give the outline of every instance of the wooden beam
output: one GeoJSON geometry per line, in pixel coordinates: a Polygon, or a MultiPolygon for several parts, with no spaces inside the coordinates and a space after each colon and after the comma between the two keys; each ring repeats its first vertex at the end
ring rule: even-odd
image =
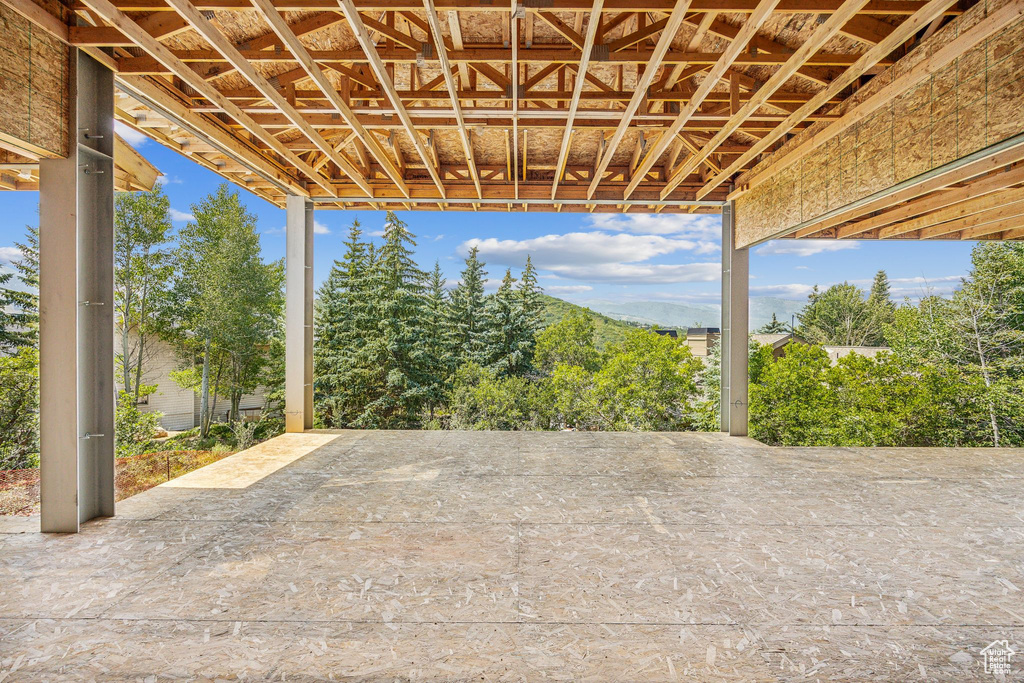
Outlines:
{"type": "Polygon", "coordinates": [[[1019,188],[1005,192],[1005,202],[996,207],[961,218],[921,229],[916,234],[917,239],[930,239],[941,238],[958,233],[959,239],[974,239],[1000,232],[1005,229],[1007,219],[1014,219],[1019,225],[1021,215],[1024,215],[1024,190],[1019,188]]]}
{"type": "MultiPolygon", "coordinates": [[[[372,189],[367,180],[352,164],[336,152],[317,130],[313,128],[277,88],[270,84],[238,50],[218,28],[188,0],[167,0],[211,46],[225,57],[231,65],[251,83],[323,153],[327,156],[364,191],[371,195],[372,189]]],[[[305,164],[308,168],[312,169],[311,165],[305,164]]]]}
{"type": "MultiPolygon", "coordinates": [[[[841,8],[820,25],[814,31],[782,67],[774,73],[764,85],[751,95],[750,99],[732,115],[728,121],[699,152],[687,159],[668,181],[660,195],[663,200],[677,187],[682,180],[696,169],[702,160],[711,155],[719,145],[725,142],[739,127],[801,68],[808,57],[812,55],[837,33],[844,23],[866,4],[866,0],[847,0],[841,8]]],[[[708,78],[694,96],[698,107],[706,94],[700,91],[711,78],[717,79],[732,63],[721,63],[713,68],[708,78]]],[[[679,117],[691,115],[696,108],[688,104],[679,117]]],[[[634,183],[627,190],[626,197],[636,188],[634,183]]],[[[665,150],[655,150],[659,155],[665,150]]],[[[686,123],[685,118],[679,127],[686,123]]],[[[738,84],[734,78],[731,83],[738,84]]],[[[757,15],[751,15],[751,20],[757,15]]]]}
{"type": "MultiPolygon", "coordinates": [[[[286,186],[289,190],[299,194],[308,194],[302,184],[287,173],[260,150],[244,143],[223,124],[209,120],[204,116],[195,114],[181,101],[169,93],[165,87],[149,79],[133,76],[117,76],[118,87],[127,93],[139,97],[180,120],[186,122],[200,134],[218,145],[243,163],[286,186]]],[[[185,147],[173,147],[170,140],[160,139],[163,133],[136,127],[136,129],[158,139],[161,143],[195,159],[206,161],[203,157],[197,154],[188,154],[185,147]]],[[[213,166],[208,162],[202,165],[213,166]]]]}
{"type": "Polygon", "coordinates": [[[918,31],[944,12],[956,0],[930,0],[924,7],[904,22],[885,39],[872,48],[813,98],[790,115],[769,134],[763,138],[750,149],[708,182],[697,193],[697,199],[703,198],[776,142],[830,99],[837,95],[918,31]]]}
{"type": "Polygon", "coordinates": [[[438,173],[430,162],[430,156],[418,134],[414,125],[397,91],[385,65],[368,33],[352,0],[337,0],[337,1],[379,82],[389,97],[404,127],[440,194],[441,198],[446,197],[446,190],[438,173]]]}
{"type": "MultiPolygon", "coordinates": [[[[409,196],[409,190],[400,171],[381,147],[378,138],[367,131],[359,121],[356,115],[342,98],[323,72],[310,56],[306,49],[270,0],[250,0],[268,22],[275,33],[298,60],[301,66],[320,90],[378,162],[403,195],[409,196]]],[[[340,151],[332,147],[333,154],[324,154],[333,161],[336,156],[340,157],[340,151]]]]}
{"type": "Polygon", "coordinates": [[[1006,4],[941,47],[906,71],[898,75],[888,84],[815,134],[805,137],[799,145],[772,159],[771,167],[742,180],[743,184],[752,188],[804,158],[813,150],[866,118],[901,94],[908,91],[952,62],[968,50],[1020,18],[1024,13],[1024,0],[1011,0],[1006,4]]]}
{"type": "MultiPolygon", "coordinates": [[[[647,174],[656,161],[664,152],[724,75],[735,59],[762,25],[767,21],[779,0],[762,0],[758,10],[752,13],[735,38],[729,45],[718,62],[714,65],[686,105],[672,123],[667,132],[648,152],[624,193],[624,197],[628,198],[647,174]]],[[[694,155],[683,164],[684,173],[674,174],[673,178],[678,178],[677,184],[704,160],[694,155]]],[[[742,119],[739,112],[734,117],[737,126],[755,109],[760,105],[759,101],[753,99],[740,111],[744,113],[742,119]]],[[[663,191],[663,198],[672,190],[663,191]]],[[[670,187],[674,189],[673,179],[670,179],[670,187]]],[[[794,70],[800,65],[796,64],[794,70]]]]}
{"type": "Polygon", "coordinates": [[[452,74],[452,68],[447,56],[447,51],[441,30],[440,20],[434,5],[434,0],[423,0],[424,8],[436,51],[438,55],[457,123],[460,138],[462,142],[471,177],[479,198],[482,194],[479,175],[476,167],[471,138],[464,119],[458,93],[458,89],[452,74]]]}
{"type": "Polygon", "coordinates": [[[222,95],[195,72],[171,54],[169,50],[158,41],[140,28],[137,24],[111,4],[108,0],[87,0],[90,8],[124,33],[137,41],[139,45],[195,90],[220,106],[243,127],[296,167],[333,196],[333,186],[309,165],[233,103],[222,95]]]}
{"type": "Polygon", "coordinates": [[[539,11],[535,14],[576,47],[582,49],[585,55],[588,51],[585,47],[585,39],[579,33],[557,18],[553,13],[547,12],[539,11]]]}
{"type": "Polygon", "coordinates": [[[552,186],[551,197],[554,201],[568,155],[573,133],[573,125],[583,88],[591,54],[596,40],[597,30],[600,23],[600,14],[604,0],[594,0],[588,24],[587,31],[582,47],[582,58],[578,68],[572,98],[569,104],[569,111],[560,146],[555,175],[552,186]]]}
{"type": "MultiPolygon", "coordinates": [[[[878,230],[878,238],[885,239],[899,236],[942,220],[949,220],[966,215],[976,207],[991,208],[987,203],[1000,191],[1017,184],[1024,183],[1024,166],[1005,171],[1001,170],[991,175],[973,180],[962,187],[951,188],[919,198],[876,215],[861,219],[850,225],[842,225],[837,228],[835,236],[840,239],[854,238],[869,231],[878,230]]],[[[798,238],[812,236],[817,230],[803,229],[794,234],[798,238]]]]}
{"type": "Polygon", "coordinates": [[[661,63],[680,27],[688,10],[691,0],[676,0],[665,27],[660,36],[649,64],[636,85],[636,89],[597,167],[592,181],[588,189],[587,198],[592,198],[599,185],[611,159],[630,126],[631,120],[638,109],[656,75],[661,63]]]}
{"type": "MultiPolygon", "coordinates": [[[[979,156],[965,163],[955,164],[950,168],[934,173],[925,174],[920,178],[904,182],[895,190],[873,199],[855,202],[853,206],[831,214],[805,226],[793,234],[811,234],[847,223],[873,212],[886,210],[908,201],[957,184],[967,182],[1024,160],[1024,141],[1017,141],[996,152],[979,156]]],[[[989,181],[987,178],[979,182],[1002,182],[1002,179],[989,181]]],[[[1001,174],[996,174],[992,178],[996,178],[1001,174]]]]}

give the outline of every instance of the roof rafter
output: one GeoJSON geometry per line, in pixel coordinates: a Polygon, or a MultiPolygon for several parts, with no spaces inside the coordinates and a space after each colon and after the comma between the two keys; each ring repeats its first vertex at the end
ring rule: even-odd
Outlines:
{"type": "Polygon", "coordinates": [[[98,14],[127,35],[131,36],[150,54],[159,60],[169,69],[191,87],[218,105],[247,130],[266,144],[273,150],[290,161],[302,172],[332,195],[336,196],[332,184],[298,156],[233,103],[226,98],[186,65],[175,57],[170,51],[107,0],[88,0],[89,6],[98,14]]]}
{"type": "Polygon", "coordinates": [[[444,43],[440,22],[433,0],[423,0],[425,10],[435,48],[441,63],[441,67],[457,122],[459,134],[462,142],[470,174],[479,198],[483,196],[472,147],[472,141],[463,116],[457,88],[452,72],[452,68],[447,56],[447,49],[444,43]]]}
{"type": "Polygon", "coordinates": [[[819,108],[828,100],[834,97],[858,78],[877,64],[879,60],[892,51],[919,30],[925,27],[934,19],[942,14],[956,0],[930,0],[925,6],[905,21],[886,38],[864,54],[852,65],[809,101],[791,114],[770,133],[759,141],[721,172],[704,185],[697,193],[697,199],[703,198],[745,166],[819,108]]]}
{"type": "Polygon", "coordinates": [[[594,177],[587,191],[587,199],[592,198],[600,183],[603,175],[630,125],[631,120],[645,98],[648,90],[656,75],[661,63],[684,19],[691,0],[677,0],[658,41],[649,64],[638,82],[633,96],[628,104],[619,124],[608,143],[600,161],[595,169],[594,177]]]}
{"type": "MultiPolygon", "coordinates": [[[[732,116],[727,122],[704,146],[698,153],[692,155],[674,172],[661,192],[662,199],[667,197],[681,182],[688,175],[739,127],[755,110],[768,101],[772,93],[781,88],[804,63],[806,59],[836,34],[845,22],[865,4],[868,0],[847,0],[841,8],[815,29],[813,33],[778,71],[736,111],[732,111],[732,116]]],[[[714,67],[672,127],[672,131],[681,128],[703,100],[707,93],[701,90],[724,74],[730,63],[723,61],[714,67]]],[[[645,174],[664,151],[664,145],[651,150],[640,169],[641,175],[645,174]]],[[[627,187],[625,196],[629,196],[639,183],[639,177],[627,187]]],[[[738,82],[734,77],[731,82],[734,87],[734,102],[738,103],[738,82]]],[[[758,26],[753,26],[755,13],[743,28],[752,27],[755,32],[758,26]]],[[[741,47],[744,41],[738,40],[732,45],[741,47]]]]}
{"type": "MultiPolygon", "coordinates": [[[[381,165],[385,172],[394,182],[403,195],[409,196],[409,190],[400,171],[380,146],[378,139],[364,128],[354,113],[310,56],[305,47],[291,30],[282,16],[269,0],[251,0],[254,6],[258,8],[273,30],[295,56],[304,70],[353,131],[360,141],[366,146],[370,153],[381,165]]],[[[341,149],[335,149],[336,154],[341,149]]]]}
{"type": "Polygon", "coordinates": [[[430,155],[418,133],[397,91],[385,65],[368,33],[352,0],[337,0],[370,65],[382,87],[388,95],[404,127],[440,194],[443,199],[446,195],[446,190],[441,179],[430,160],[430,155]]]}
{"type": "Polygon", "coordinates": [[[552,200],[554,200],[567,159],[573,133],[573,125],[584,85],[586,81],[585,76],[589,65],[590,57],[596,38],[598,27],[600,23],[600,14],[604,0],[594,0],[582,49],[582,57],[578,69],[572,97],[569,106],[569,111],[559,150],[559,154],[555,169],[555,175],[551,192],[552,200]]]}

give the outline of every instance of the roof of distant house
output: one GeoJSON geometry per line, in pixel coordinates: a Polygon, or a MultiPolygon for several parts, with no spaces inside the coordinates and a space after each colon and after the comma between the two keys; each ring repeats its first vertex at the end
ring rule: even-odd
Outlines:
{"type": "Polygon", "coordinates": [[[687,329],[687,334],[688,336],[704,334],[720,334],[720,328],[706,327],[694,327],[687,329]]]}

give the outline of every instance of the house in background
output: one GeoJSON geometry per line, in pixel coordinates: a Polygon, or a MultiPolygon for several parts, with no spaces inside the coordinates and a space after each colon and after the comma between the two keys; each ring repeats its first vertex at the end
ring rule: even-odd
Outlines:
{"type": "MultiPolygon", "coordinates": [[[[200,425],[200,393],[180,387],[171,377],[171,372],[181,369],[182,365],[180,358],[172,346],[161,340],[149,341],[151,351],[145,361],[144,383],[157,386],[156,391],[140,400],[139,409],[143,413],[162,412],[161,426],[168,431],[184,431],[200,425]]],[[[264,391],[260,390],[253,394],[243,396],[240,406],[241,419],[255,419],[262,414],[266,401],[264,391]]],[[[228,397],[221,395],[213,408],[212,419],[214,423],[227,421],[230,404],[228,397]]]]}
{"type": "Polygon", "coordinates": [[[771,346],[773,350],[773,357],[778,358],[783,356],[785,352],[785,347],[792,343],[808,344],[809,342],[802,337],[793,333],[756,333],[750,335],[751,340],[755,341],[763,345],[771,346]]]}
{"type": "Polygon", "coordinates": [[[692,328],[688,328],[686,334],[686,343],[693,355],[697,357],[707,357],[711,349],[718,341],[721,335],[721,328],[701,327],[696,327],[692,328]]]}

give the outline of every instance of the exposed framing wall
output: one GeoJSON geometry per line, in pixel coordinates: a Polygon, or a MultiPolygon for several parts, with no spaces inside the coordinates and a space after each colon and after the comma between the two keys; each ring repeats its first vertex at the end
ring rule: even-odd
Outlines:
{"type": "MultiPolygon", "coordinates": [[[[799,160],[769,175],[773,161],[782,160],[832,122],[820,121],[804,131],[739,180],[741,184],[750,180],[755,186],[736,200],[738,248],[785,234],[795,226],[1024,131],[1024,20],[1018,20],[976,45],[914,87],[898,95],[859,122],[817,146],[799,160]]],[[[1003,6],[1009,0],[984,0],[949,24],[838,107],[837,114],[847,114],[1003,6]]]]}
{"type": "Polygon", "coordinates": [[[68,152],[67,124],[68,120],[68,101],[69,47],[4,4],[0,2],[0,91],[2,98],[0,105],[0,145],[37,158],[67,157],[68,152]]]}

